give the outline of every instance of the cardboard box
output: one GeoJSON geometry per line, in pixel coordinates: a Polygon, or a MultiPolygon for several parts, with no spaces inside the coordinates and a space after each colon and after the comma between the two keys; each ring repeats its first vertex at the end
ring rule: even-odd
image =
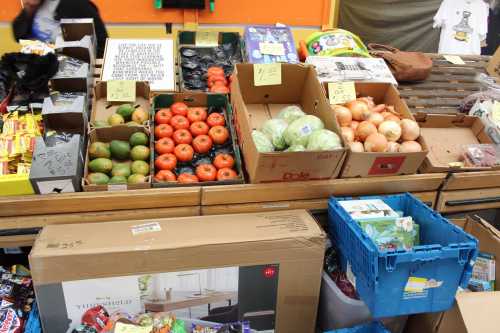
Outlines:
{"type": "Polygon", "coordinates": [[[64,131],[72,133],[85,134],[87,130],[88,120],[88,109],[86,97],[80,93],[69,94],[65,93],[61,93],[59,94],[54,94],[44,99],[42,111],[42,116],[45,128],[57,131],[64,131]]]}
{"type": "Polygon", "coordinates": [[[55,91],[64,92],[78,92],[85,93],[87,99],[89,99],[93,83],[92,73],[90,65],[78,59],[70,58],[66,56],[58,56],[59,64],[59,69],[55,76],[50,81],[51,89],[55,91]]]}
{"type": "Polygon", "coordinates": [[[143,132],[150,136],[149,129],[145,127],[131,126],[117,126],[113,127],[98,128],[90,130],[89,134],[89,138],[85,161],[84,175],[82,180],[83,186],[83,190],[86,192],[101,191],[119,191],[124,190],[147,189],[151,187],[151,178],[149,175],[145,183],[137,184],[98,185],[88,184],[87,177],[89,173],[88,167],[90,160],[88,149],[92,143],[97,141],[104,142],[110,142],[113,140],[122,140],[128,142],[131,135],[137,132],[143,132]]]}
{"type": "Polygon", "coordinates": [[[420,173],[449,172],[489,170],[500,170],[500,166],[496,166],[491,168],[469,167],[461,167],[450,164],[462,161],[464,146],[472,144],[493,144],[492,140],[485,131],[485,127],[480,118],[461,115],[447,115],[425,114],[417,113],[415,117],[421,128],[421,142],[423,149],[430,151],[420,169],[420,173]]]}
{"type": "Polygon", "coordinates": [[[207,314],[207,304],[212,303],[211,309],[222,305],[233,314],[231,318],[249,320],[253,329],[269,332],[314,333],[325,245],[325,235],[312,217],[304,210],[277,212],[114,222],[94,224],[50,225],[44,228],[37,239],[30,255],[30,264],[44,332],[63,333],[78,324],[82,314],[90,305],[103,304],[111,312],[120,308],[134,314],[142,308],[174,311],[180,317],[188,314],[185,308],[192,308],[192,318],[208,315],[206,319],[216,321],[215,317],[207,314]],[[138,279],[150,287],[144,288],[142,299],[138,279]],[[224,301],[212,302],[213,297],[232,300],[231,305],[224,301]],[[165,301],[165,288],[171,297],[171,301],[165,301]],[[164,299],[155,302],[152,298],[164,299]],[[176,301],[188,302],[183,305],[176,301]]]}
{"type": "Polygon", "coordinates": [[[57,53],[81,60],[89,64],[92,69],[95,63],[95,58],[94,45],[91,36],[85,36],[81,39],[76,41],[66,41],[61,37],[56,37],[55,47],[57,53]]]}
{"type": "MultiPolygon", "coordinates": [[[[114,114],[115,114],[118,107],[123,104],[129,104],[131,103],[113,102],[107,102],[107,82],[101,81],[96,84],[94,91],[90,121],[91,121],[91,127],[97,121],[107,122],[109,117],[114,114]]],[[[150,91],[149,84],[145,82],[136,82],[136,101],[133,103],[136,108],[141,106],[149,115],[151,108],[149,99],[150,95],[150,91]]],[[[143,125],[149,125],[149,120],[148,122],[143,125]]]]}
{"type": "Polygon", "coordinates": [[[500,46],[496,51],[495,53],[490,60],[488,64],[487,69],[488,74],[496,78],[498,83],[500,83],[500,46]]]}
{"type": "Polygon", "coordinates": [[[55,133],[48,136],[41,137],[37,137],[30,172],[30,181],[36,193],[41,194],[76,192],[81,191],[81,180],[83,172],[84,162],[83,152],[84,148],[84,136],[77,134],[63,133],[55,133]]]}
{"type": "Polygon", "coordinates": [[[8,175],[4,175],[0,176],[0,196],[26,195],[33,194],[35,193],[31,184],[28,174],[10,174],[8,175]]]}
{"type": "Polygon", "coordinates": [[[282,108],[291,105],[300,105],[305,113],[317,116],[324,122],[325,128],[331,130],[339,135],[345,147],[339,128],[324,92],[318,80],[313,66],[293,64],[281,64],[282,78],[282,84],[269,86],[254,86],[253,64],[238,64],[231,86],[233,111],[235,115],[236,129],[251,183],[312,180],[337,178],[345,156],[345,148],[332,151],[279,152],[267,153],[259,153],[252,139],[252,130],[259,129],[265,121],[277,115],[282,108]]]}
{"type": "Polygon", "coordinates": [[[92,50],[91,48],[93,58],[95,59],[97,46],[97,39],[95,29],[94,22],[92,18],[85,18],[81,19],[61,19],[60,22],[63,40],[67,42],[77,42],[82,40],[85,36],[89,36],[91,40],[92,46],[92,50]]]}
{"type": "MultiPolygon", "coordinates": [[[[421,152],[409,153],[374,153],[368,152],[358,153],[349,150],[343,168],[341,178],[388,176],[415,174],[429,152],[425,149],[421,152]]],[[[373,97],[376,104],[384,104],[394,106],[395,111],[399,113],[401,118],[414,120],[414,119],[405,101],[400,96],[399,92],[393,85],[385,83],[356,83],[355,86],[357,95],[365,97],[369,96],[373,97]]],[[[328,97],[328,84],[324,82],[323,86],[328,97]]],[[[420,139],[416,140],[421,143],[420,139]]]]}

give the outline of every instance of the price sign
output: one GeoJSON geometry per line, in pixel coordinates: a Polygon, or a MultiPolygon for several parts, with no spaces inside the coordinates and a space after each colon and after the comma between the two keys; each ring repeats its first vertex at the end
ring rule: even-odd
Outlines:
{"type": "Polygon", "coordinates": [[[466,64],[462,59],[460,56],[452,55],[444,55],[444,58],[449,62],[456,65],[464,65],[466,64]]]}
{"type": "Polygon", "coordinates": [[[283,44],[276,43],[262,42],[260,44],[259,42],[260,53],[263,54],[278,56],[282,56],[285,55],[285,50],[283,44]]]}
{"type": "Polygon", "coordinates": [[[254,86],[280,85],[282,84],[282,80],[281,63],[272,63],[270,64],[254,64],[254,86]]]}
{"type": "Polygon", "coordinates": [[[149,333],[153,332],[153,327],[151,326],[139,326],[127,324],[125,324],[121,322],[117,322],[115,326],[114,333],[149,333]]]}
{"type": "Polygon", "coordinates": [[[136,98],[136,82],[129,80],[113,80],[107,82],[107,102],[135,102],[136,98]]]}
{"type": "Polygon", "coordinates": [[[354,82],[340,82],[336,83],[328,83],[328,89],[330,104],[334,105],[337,104],[343,104],[352,101],[356,99],[356,95],[355,86],[354,82]]]}
{"type": "Polygon", "coordinates": [[[218,45],[218,36],[219,38],[218,32],[214,31],[198,30],[200,31],[196,31],[195,45],[197,46],[204,47],[213,47],[218,45]]]}

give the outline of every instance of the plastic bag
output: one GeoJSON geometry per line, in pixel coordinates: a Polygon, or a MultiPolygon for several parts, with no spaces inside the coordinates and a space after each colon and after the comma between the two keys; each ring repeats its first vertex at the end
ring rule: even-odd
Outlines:
{"type": "Polygon", "coordinates": [[[489,144],[475,144],[471,145],[465,145],[463,148],[463,159],[466,167],[493,167],[499,164],[499,154],[500,146],[489,144]]]}
{"type": "Polygon", "coordinates": [[[359,221],[358,222],[365,233],[370,237],[380,250],[394,250],[399,249],[410,250],[415,246],[419,244],[419,225],[413,221],[412,217],[404,217],[393,219],[371,220],[359,221]]]}

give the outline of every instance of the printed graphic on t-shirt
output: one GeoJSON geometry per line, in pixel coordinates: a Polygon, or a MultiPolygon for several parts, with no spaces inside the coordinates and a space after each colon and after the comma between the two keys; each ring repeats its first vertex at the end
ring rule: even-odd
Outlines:
{"type": "Polygon", "coordinates": [[[453,26],[453,30],[455,31],[454,38],[459,41],[464,42],[469,42],[471,34],[475,31],[473,29],[469,24],[469,19],[471,15],[471,12],[467,11],[463,11],[462,14],[462,19],[459,24],[453,26]]]}

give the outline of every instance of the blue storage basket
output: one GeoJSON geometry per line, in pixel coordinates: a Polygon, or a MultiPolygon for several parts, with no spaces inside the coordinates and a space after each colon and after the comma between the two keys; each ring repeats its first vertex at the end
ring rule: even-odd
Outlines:
{"type": "Polygon", "coordinates": [[[381,199],[395,211],[402,211],[405,216],[411,216],[420,227],[420,246],[415,246],[411,251],[399,250],[391,250],[381,251],[360,227],[340,205],[338,201],[353,200],[353,198],[330,198],[328,210],[329,214],[330,236],[340,250],[344,264],[347,260],[356,278],[356,288],[360,297],[368,306],[374,318],[380,318],[429,312],[447,311],[453,304],[458,286],[466,287],[471,276],[473,263],[477,255],[477,240],[438,214],[409,193],[397,195],[362,197],[358,199],[381,199]]]}
{"type": "Polygon", "coordinates": [[[372,323],[354,327],[341,329],[325,332],[323,333],[392,333],[384,327],[380,322],[372,322],[372,323]]]}

